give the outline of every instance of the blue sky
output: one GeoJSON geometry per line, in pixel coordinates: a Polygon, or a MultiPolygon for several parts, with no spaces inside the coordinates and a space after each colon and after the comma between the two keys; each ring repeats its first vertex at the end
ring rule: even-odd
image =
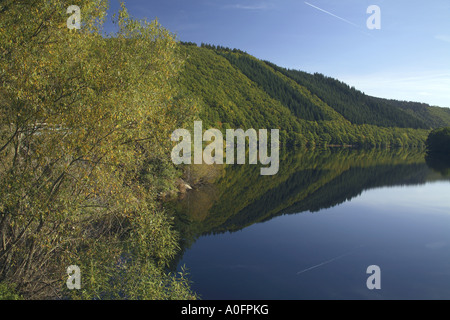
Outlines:
{"type": "MultiPolygon", "coordinates": [[[[130,0],[125,2],[132,16],[152,20],[157,17],[162,25],[177,35],[179,40],[213,44],[241,49],[261,59],[270,61],[284,67],[311,72],[319,72],[343,81],[359,89],[367,94],[382,97],[423,102],[450,108],[450,0],[417,1],[396,0],[279,0],[130,0]],[[370,5],[377,5],[381,10],[381,29],[369,30],[365,24],[370,15],[366,11],[370,5]]],[[[111,0],[111,10],[118,8],[118,0],[111,0]]]]}

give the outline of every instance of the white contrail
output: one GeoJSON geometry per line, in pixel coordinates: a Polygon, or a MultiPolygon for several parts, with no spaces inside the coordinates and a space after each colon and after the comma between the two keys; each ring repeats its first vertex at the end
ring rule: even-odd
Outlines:
{"type": "Polygon", "coordinates": [[[362,247],[362,245],[357,248],[346,253],[331,259],[323,262],[321,263],[308,268],[297,272],[297,275],[301,274],[308,271],[312,270],[319,267],[330,263],[334,261],[344,257],[345,256],[350,255],[354,251],[357,249],[362,247]]]}
{"type": "Polygon", "coordinates": [[[316,9],[328,14],[345,22],[358,28],[359,28],[359,26],[355,24],[350,21],[347,20],[332,13],[318,7],[311,4],[307,2],[304,3],[316,9]]]}

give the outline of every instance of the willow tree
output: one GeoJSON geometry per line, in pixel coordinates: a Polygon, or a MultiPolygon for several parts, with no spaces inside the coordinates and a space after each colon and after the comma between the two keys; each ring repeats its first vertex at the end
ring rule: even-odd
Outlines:
{"type": "Polygon", "coordinates": [[[176,38],[157,22],[138,21],[130,17],[123,3],[114,18],[118,33],[106,35],[103,30],[108,4],[105,0],[67,1],[5,1],[0,4],[0,252],[0,281],[12,283],[25,298],[57,297],[66,294],[83,298],[105,297],[112,298],[176,298],[193,296],[183,278],[175,278],[163,272],[163,267],[175,253],[178,244],[169,219],[154,200],[163,180],[161,167],[170,169],[170,133],[188,121],[195,111],[192,103],[181,96],[176,79],[184,62],[179,57],[176,38]],[[82,270],[83,288],[76,292],[64,292],[67,265],[78,264],[82,270]],[[81,29],[69,29],[67,7],[77,5],[81,11],[81,29]]]}

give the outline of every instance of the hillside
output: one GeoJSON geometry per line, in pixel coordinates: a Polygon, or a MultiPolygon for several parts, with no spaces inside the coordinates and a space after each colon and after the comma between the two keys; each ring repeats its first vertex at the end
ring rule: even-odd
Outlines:
{"type": "Polygon", "coordinates": [[[198,100],[201,108],[200,117],[205,123],[204,127],[214,127],[223,130],[230,128],[268,128],[280,130],[280,141],[283,146],[301,146],[314,147],[320,145],[353,145],[361,147],[423,147],[429,131],[433,128],[450,125],[450,110],[418,103],[389,100],[368,96],[340,81],[318,74],[310,74],[300,71],[284,69],[266,61],[262,61],[242,51],[208,45],[198,46],[192,43],[182,43],[181,49],[186,60],[186,64],[181,83],[187,92],[198,100]]]}

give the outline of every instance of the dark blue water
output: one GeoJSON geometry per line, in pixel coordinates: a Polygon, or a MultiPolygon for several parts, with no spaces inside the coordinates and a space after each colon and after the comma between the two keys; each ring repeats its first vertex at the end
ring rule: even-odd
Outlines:
{"type": "Polygon", "coordinates": [[[187,249],[178,265],[186,265],[189,270],[193,288],[204,299],[404,299],[450,299],[450,181],[437,180],[418,185],[381,187],[365,190],[361,194],[334,206],[314,212],[307,211],[277,216],[266,221],[252,224],[238,231],[201,236],[187,249]],[[366,284],[368,278],[367,269],[371,265],[380,266],[380,279],[381,289],[370,290],[366,284]]]}

